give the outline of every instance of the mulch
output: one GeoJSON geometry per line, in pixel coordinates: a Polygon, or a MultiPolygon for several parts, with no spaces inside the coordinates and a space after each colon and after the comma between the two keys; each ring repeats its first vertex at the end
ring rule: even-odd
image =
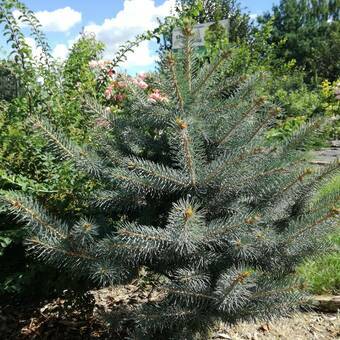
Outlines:
{"type": "MultiPolygon", "coordinates": [[[[112,289],[108,288],[89,292],[81,296],[77,296],[67,290],[58,298],[43,301],[21,300],[4,301],[0,302],[0,340],[31,339],[65,340],[110,339],[124,339],[127,334],[123,332],[117,333],[109,329],[107,324],[100,316],[113,309],[118,310],[122,308],[132,308],[136,305],[151,299],[157,300],[161,293],[151,290],[141,290],[132,285],[128,285],[112,289]]],[[[208,339],[227,339],[236,340],[247,339],[251,340],[264,339],[296,340],[313,339],[317,340],[340,339],[340,313],[323,313],[314,311],[312,312],[301,312],[287,318],[281,318],[268,323],[254,322],[240,323],[231,327],[225,324],[217,323],[208,339]]]]}
{"type": "Polygon", "coordinates": [[[66,299],[58,298],[49,302],[47,301],[40,302],[30,301],[14,301],[13,303],[0,305],[0,340],[31,339],[47,339],[51,340],[68,339],[112,339],[107,328],[100,321],[93,317],[93,313],[83,308],[77,310],[73,306],[68,304],[66,299]]]}

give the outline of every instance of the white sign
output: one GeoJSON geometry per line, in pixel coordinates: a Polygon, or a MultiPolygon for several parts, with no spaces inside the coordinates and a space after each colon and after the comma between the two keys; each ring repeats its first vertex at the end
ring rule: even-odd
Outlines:
{"type": "MultiPolygon", "coordinates": [[[[192,45],[193,47],[197,47],[204,46],[205,42],[204,44],[205,33],[208,28],[216,22],[210,22],[208,23],[204,23],[195,25],[193,28],[193,41],[192,45]]],[[[184,47],[183,36],[182,30],[179,28],[175,28],[172,33],[172,48],[175,49],[180,49],[184,47]]],[[[219,24],[224,27],[227,32],[229,28],[229,21],[230,20],[227,19],[219,21],[219,24]]]]}

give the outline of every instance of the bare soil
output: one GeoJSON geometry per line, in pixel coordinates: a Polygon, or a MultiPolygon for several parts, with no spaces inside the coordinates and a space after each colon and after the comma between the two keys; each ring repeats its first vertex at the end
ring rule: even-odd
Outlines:
{"type": "Polygon", "coordinates": [[[229,339],[236,340],[247,339],[254,340],[261,339],[300,340],[313,340],[340,339],[340,314],[338,313],[327,314],[312,312],[304,313],[300,312],[288,318],[283,318],[267,323],[241,323],[230,328],[226,327],[223,325],[219,325],[216,332],[213,334],[211,339],[229,339]]]}
{"type": "MultiPolygon", "coordinates": [[[[159,293],[155,291],[141,291],[132,285],[115,290],[107,289],[89,292],[88,294],[76,298],[71,294],[65,293],[62,297],[48,301],[33,302],[29,301],[8,301],[0,304],[0,340],[31,339],[55,340],[100,339],[124,339],[123,333],[110,332],[99,316],[103,310],[108,311],[140,303],[148,299],[158,300],[159,293]]],[[[283,318],[267,323],[256,322],[250,323],[243,323],[230,327],[220,323],[216,325],[210,335],[209,339],[230,339],[235,340],[246,339],[255,340],[259,339],[306,340],[340,339],[340,313],[334,313],[300,312],[288,318],[283,318]]]]}

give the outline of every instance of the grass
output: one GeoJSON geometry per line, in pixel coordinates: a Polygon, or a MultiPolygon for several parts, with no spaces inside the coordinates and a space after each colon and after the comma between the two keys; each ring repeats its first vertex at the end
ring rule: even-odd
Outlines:
{"type": "MultiPolygon", "coordinates": [[[[328,254],[307,261],[298,268],[298,273],[301,278],[303,278],[307,285],[310,292],[314,294],[340,294],[340,230],[338,229],[334,234],[329,237],[334,249],[328,254]]],[[[340,187],[340,176],[336,176],[333,180],[327,183],[320,191],[317,196],[320,197],[340,187]]]]}

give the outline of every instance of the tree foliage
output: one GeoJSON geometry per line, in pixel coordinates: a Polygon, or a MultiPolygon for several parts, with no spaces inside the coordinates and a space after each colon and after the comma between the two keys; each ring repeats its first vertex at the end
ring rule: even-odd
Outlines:
{"type": "Polygon", "coordinates": [[[198,0],[177,0],[178,11],[181,15],[194,16],[199,23],[210,22],[226,19],[229,19],[229,38],[231,42],[238,42],[249,38],[251,28],[249,15],[242,11],[240,3],[236,0],[208,0],[202,1],[198,0]]]}
{"type": "Polygon", "coordinates": [[[285,41],[281,48],[277,50],[277,56],[283,58],[288,61],[295,59],[298,65],[306,69],[308,76],[317,82],[319,77],[333,81],[337,78],[340,72],[340,65],[338,60],[340,41],[339,8],[339,3],[335,0],[324,0],[318,1],[306,0],[302,1],[294,0],[282,0],[279,5],[273,7],[272,13],[268,13],[258,20],[262,23],[273,19],[273,31],[270,40],[277,43],[283,40],[285,41]]]}
{"type": "MultiPolygon", "coordinates": [[[[221,45],[221,40],[226,40],[233,43],[244,41],[250,38],[251,27],[250,18],[248,14],[242,12],[240,5],[237,1],[233,0],[201,1],[203,0],[177,0],[173,13],[165,18],[164,22],[160,23],[159,27],[152,31],[160,44],[161,51],[172,49],[172,30],[177,27],[181,29],[189,24],[191,25],[201,23],[216,23],[210,27],[210,34],[208,43],[206,47],[213,47],[223,49],[221,45]],[[229,22],[228,34],[226,38],[224,30],[221,37],[217,22],[228,18],[229,22]],[[208,46],[212,44],[214,46],[208,46]]],[[[208,50],[208,56],[210,55],[208,50]]]]}

